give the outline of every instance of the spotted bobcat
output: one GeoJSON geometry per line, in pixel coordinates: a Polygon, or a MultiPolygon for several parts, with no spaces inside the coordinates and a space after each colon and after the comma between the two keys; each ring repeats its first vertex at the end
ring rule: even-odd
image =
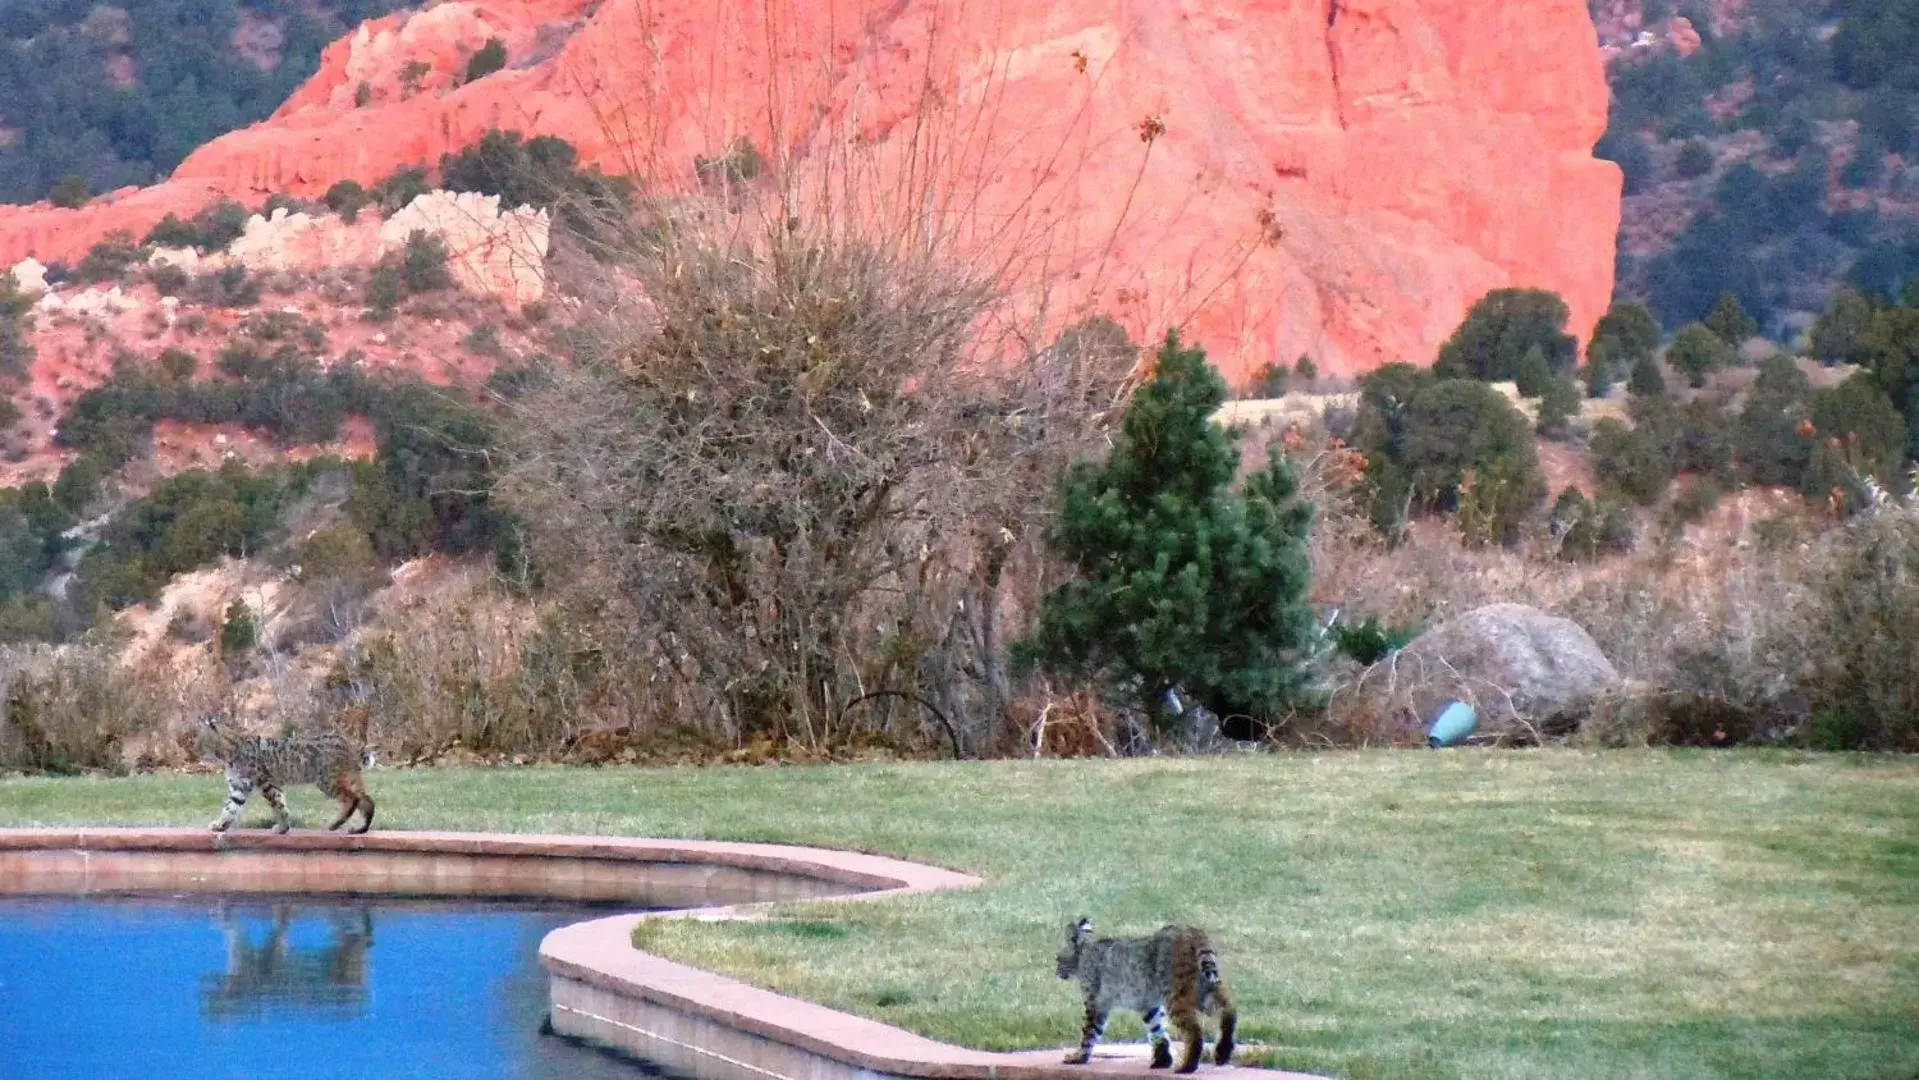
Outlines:
{"type": "Polygon", "coordinates": [[[1080,1048],[1065,1058],[1067,1064],[1085,1064],[1102,1034],[1113,1009],[1139,1010],[1145,1022],[1152,1048],[1152,1069],[1172,1065],[1170,1041],[1165,1025],[1168,1013],[1185,1041],[1185,1054],[1176,1072],[1192,1073],[1197,1067],[1204,1042],[1199,1013],[1220,1015],[1220,1034],[1214,1053],[1215,1064],[1228,1065],[1234,1049],[1236,1013],[1218,968],[1216,954],[1206,932],[1190,926],[1168,925],[1149,937],[1092,939],[1090,920],[1083,918],[1068,926],[1066,941],[1058,956],[1057,973],[1061,979],[1078,979],[1085,999],[1085,1024],[1080,1048]]]}
{"type": "Polygon", "coordinates": [[[225,763],[228,795],[223,813],[209,828],[222,833],[235,823],[256,786],[277,814],[274,832],[286,833],[292,825],[282,793],[284,786],[310,782],[342,803],[342,813],[328,828],[337,829],[357,811],[363,814],[363,822],[352,833],[366,833],[374,817],[375,803],[366,790],[361,769],[369,757],[364,749],[342,733],[332,731],[281,738],[257,736],[235,730],[216,715],[204,716],[200,748],[202,755],[225,763]]]}

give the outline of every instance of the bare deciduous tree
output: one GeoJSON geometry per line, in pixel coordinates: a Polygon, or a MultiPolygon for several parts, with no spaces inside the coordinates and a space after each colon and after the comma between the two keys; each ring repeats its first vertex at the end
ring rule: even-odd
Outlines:
{"type": "Polygon", "coordinates": [[[979,362],[977,325],[996,299],[992,280],[928,250],[835,230],[721,215],[705,222],[689,214],[655,231],[624,262],[632,295],[611,303],[590,363],[563,367],[515,404],[521,422],[501,492],[525,516],[548,576],[581,607],[627,628],[625,647],[683,718],[719,717],[730,737],[825,746],[855,736],[849,729],[912,707],[944,722],[955,748],[1007,699],[996,628],[1006,567],[1043,506],[1055,469],[1087,442],[1134,363],[1124,336],[1089,328],[1019,365],[979,362]],[[880,689],[898,692],[849,714],[846,706],[880,689]],[[959,692],[958,681],[977,683],[982,694],[959,692]]]}

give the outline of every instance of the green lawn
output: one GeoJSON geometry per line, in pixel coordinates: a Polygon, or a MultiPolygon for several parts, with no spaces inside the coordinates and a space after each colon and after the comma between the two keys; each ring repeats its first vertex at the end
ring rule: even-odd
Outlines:
{"type": "MultiPolygon", "coordinates": [[[[990,885],[972,892],[855,905],[800,904],[772,924],[661,923],[648,945],[664,954],[961,1044],[990,1048],[1067,1044],[1077,1035],[1077,994],[1051,975],[1056,939],[1068,918],[1086,912],[1103,932],[1142,932],[1174,919],[1212,928],[1257,1061],[1344,1077],[1851,1077],[1911,1080],[1919,1073],[1919,760],[1749,752],[1446,752],[1308,754],[1201,759],[682,769],[376,771],[370,778],[384,827],[660,835],[806,843],[873,850],[981,873],[990,885]]],[[[219,809],[219,777],[0,781],[0,824],[200,824],[219,809]]],[[[324,799],[310,789],[289,793],[301,824],[323,823],[324,799]]],[[[1138,1037],[1131,1022],[1114,1024],[1114,1038],[1138,1037]]]]}

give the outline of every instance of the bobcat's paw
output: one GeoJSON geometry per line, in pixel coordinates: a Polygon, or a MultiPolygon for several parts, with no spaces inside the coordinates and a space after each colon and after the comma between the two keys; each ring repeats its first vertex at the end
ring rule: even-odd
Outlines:
{"type": "Polygon", "coordinates": [[[1063,1059],[1063,1063],[1076,1065],[1085,1064],[1090,1060],[1090,1052],[1083,1050],[1079,1050],[1067,1054],[1063,1059]]]}
{"type": "Polygon", "coordinates": [[[273,831],[277,834],[286,834],[290,829],[290,824],[286,823],[276,823],[273,827],[273,831]]]}
{"type": "Polygon", "coordinates": [[[216,820],[209,825],[210,831],[217,832],[226,832],[230,826],[229,822],[216,820]]]}
{"type": "Polygon", "coordinates": [[[1152,1058],[1149,1068],[1154,1069],[1169,1068],[1173,1063],[1170,1047],[1163,1045],[1158,1045],[1153,1048],[1152,1058]]]}

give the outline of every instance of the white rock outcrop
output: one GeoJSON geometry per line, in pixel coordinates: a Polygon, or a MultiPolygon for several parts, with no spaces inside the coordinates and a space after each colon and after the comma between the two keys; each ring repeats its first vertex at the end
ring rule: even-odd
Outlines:
{"type": "Polygon", "coordinates": [[[48,289],[46,278],[47,268],[34,258],[28,257],[14,266],[10,270],[19,292],[27,297],[46,293],[48,289]]]}

